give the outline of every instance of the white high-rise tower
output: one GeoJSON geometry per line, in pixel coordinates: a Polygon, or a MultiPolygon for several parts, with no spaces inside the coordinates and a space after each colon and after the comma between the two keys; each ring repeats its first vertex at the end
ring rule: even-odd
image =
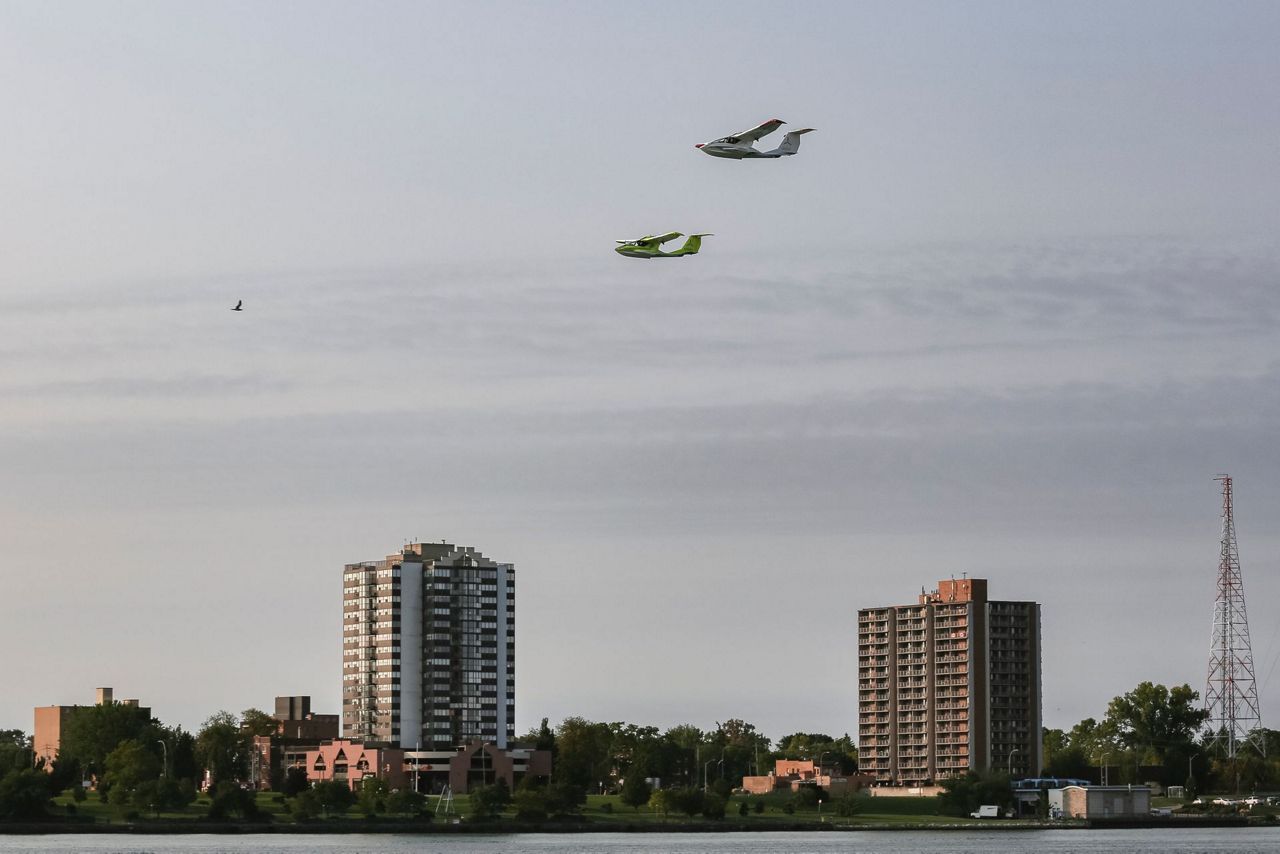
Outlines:
{"type": "Polygon", "coordinates": [[[383,560],[346,565],[343,576],[343,736],[350,739],[388,743],[407,748],[446,749],[479,740],[491,742],[503,750],[514,736],[514,565],[490,560],[472,548],[443,543],[414,543],[383,560]]]}

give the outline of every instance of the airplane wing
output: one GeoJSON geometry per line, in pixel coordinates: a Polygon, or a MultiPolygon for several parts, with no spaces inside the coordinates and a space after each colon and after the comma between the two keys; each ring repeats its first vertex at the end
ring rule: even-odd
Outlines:
{"type": "Polygon", "coordinates": [[[670,232],[662,235],[647,237],[644,239],[647,241],[653,241],[660,244],[664,243],[679,237],[684,236],[679,232],[670,232]]]}
{"type": "Polygon", "coordinates": [[[782,125],[786,123],[781,120],[777,119],[771,119],[749,130],[741,132],[735,135],[740,141],[753,142],[777,130],[782,125]]]}

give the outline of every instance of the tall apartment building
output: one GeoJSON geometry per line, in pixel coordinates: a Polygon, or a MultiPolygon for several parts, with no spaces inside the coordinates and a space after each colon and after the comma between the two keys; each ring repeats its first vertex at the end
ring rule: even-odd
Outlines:
{"type": "Polygon", "coordinates": [[[941,580],[933,593],[922,592],[916,604],[859,609],[859,771],[873,775],[878,783],[915,786],[934,782],[972,770],[1011,769],[1015,776],[1038,774],[1042,766],[1041,722],[1042,718],[1040,608],[1036,602],[988,601],[986,579],[941,580]]]}
{"type": "Polygon", "coordinates": [[[443,543],[414,543],[380,561],[349,564],[343,570],[343,737],[354,740],[381,742],[409,749],[440,750],[478,741],[490,742],[503,749],[514,736],[515,617],[513,564],[491,561],[472,548],[443,543]]]}

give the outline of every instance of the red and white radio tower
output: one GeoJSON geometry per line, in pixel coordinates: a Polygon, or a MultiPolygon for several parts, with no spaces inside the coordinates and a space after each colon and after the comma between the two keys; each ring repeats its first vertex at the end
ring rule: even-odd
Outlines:
{"type": "Polygon", "coordinates": [[[1226,474],[1215,478],[1222,483],[1222,540],[1204,708],[1209,714],[1206,724],[1209,729],[1206,746],[1224,748],[1227,757],[1234,759],[1241,747],[1251,746],[1265,756],[1265,743],[1262,738],[1260,712],[1233,514],[1232,478],[1226,474]]]}

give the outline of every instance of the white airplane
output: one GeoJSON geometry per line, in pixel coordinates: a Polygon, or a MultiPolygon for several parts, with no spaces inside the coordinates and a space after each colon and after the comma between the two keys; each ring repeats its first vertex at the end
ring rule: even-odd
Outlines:
{"type": "Polygon", "coordinates": [[[771,119],[752,129],[694,146],[710,156],[734,159],[755,158],[776,158],[795,154],[799,147],[801,135],[812,131],[814,128],[804,128],[787,133],[779,147],[770,151],[761,152],[754,147],[754,141],[773,132],[786,122],[778,119],[771,119]]]}

